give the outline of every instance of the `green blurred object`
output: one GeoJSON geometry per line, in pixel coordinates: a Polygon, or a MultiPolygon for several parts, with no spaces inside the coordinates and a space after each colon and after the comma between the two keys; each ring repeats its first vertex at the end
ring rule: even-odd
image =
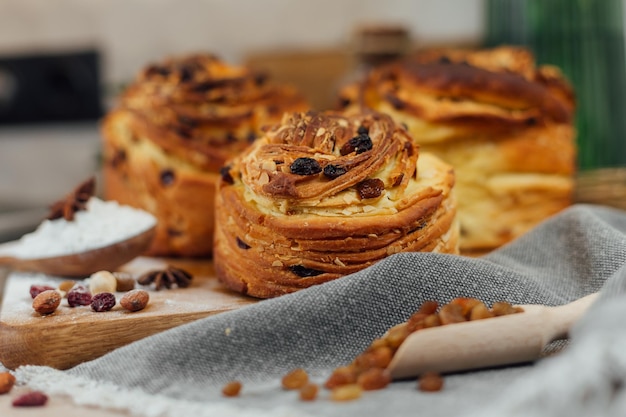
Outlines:
{"type": "Polygon", "coordinates": [[[577,102],[576,124],[578,136],[579,169],[584,170],[608,167],[626,167],[626,59],[624,45],[623,0],[485,0],[487,25],[485,43],[487,47],[506,44],[529,46],[534,53],[539,64],[550,64],[559,67],[572,83],[576,92],[577,102]]]}

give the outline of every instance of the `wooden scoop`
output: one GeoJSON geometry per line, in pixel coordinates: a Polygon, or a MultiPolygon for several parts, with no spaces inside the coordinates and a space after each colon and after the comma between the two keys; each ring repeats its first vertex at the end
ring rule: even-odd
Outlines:
{"type": "Polygon", "coordinates": [[[549,342],[566,337],[571,327],[585,312],[597,297],[597,292],[565,305],[553,307],[537,305],[523,305],[524,312],[515,314],[424,329],[415,332],[409,335],[396,352],[388,368],[394,379],[415,377],[427,371],[440,372],[459,371],[528,362],[538,359],[543,349],[549,342]]]}
{"type": "Polygon", "coordinates": [[[0,244],[0,266],[7,266],[13,269],[18,270],[39,272],[51,275],[70,277],[86,277],[97,271],[104,270],[113,271],[118,267],[137,257],[148,248],[154,236],[156,227],[155,226],[127,239],[105,246],[78,253],[35,259],[24,259],[11,254],[12,248],[20,242],[14,241],[0,244]]]}

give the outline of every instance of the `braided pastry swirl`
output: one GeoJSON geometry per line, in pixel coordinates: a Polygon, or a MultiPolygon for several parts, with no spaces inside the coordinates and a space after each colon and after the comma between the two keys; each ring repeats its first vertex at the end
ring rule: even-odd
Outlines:
{"type": "Polygon", "coordinates": [[[273,297],[338,278],[362,269],[394,253],[409,251],[457,252],[457,230],[455,220],[455,201],[452,192],[454,177],[451,167],[430,154],[422,154],[405,129],[394,123],[390,117],[374,112],[346,116],[335,112],[286,113],[281,123],[274,125],[249,148],[223,168],[216,199],[216,228],[214,246],[214,262],[218,278],[233,290],[258,297],[273,297]]]}
{"type": "Polygon", "coordinates": [[[364,109],[371,109],[389,114],[397,123],[403,123],[424,152],[433,153],[454,167],[457,179],[455,188],[459,202],[458,213],[461,226],[460,248],[463,253],[480,252],[493,249],[521,235],[541,221],[568,206],[572,199],[576,158],[574,119],[575,103],[574,94],[571,87],[558,69],[550,66],[536,66],[533,55],[526,49],[511,46],[480,50],[447,49],[425,50],[409,58],[376,68],[360,82],[346,87],[341,94],[342,110],[360,112],[364,109]]]}
{"type": "Polygon", "coordinates": [[[152,212],[158,219],[156,236],[148,253],[152,255],[177,256],[206,256],[212,254],[213,210],[215,183],[226,160],[238,154],[254,140],[264,125],[278,122],[285,111],[301,111],[309,108],[303,96],[292,87],[273,83],[264,76],[244,67],[229,65],[209,53],[172,57],[146,67],[120,97],[118,105],[105,117],[102,126],[104,162],[105,197],[152,212]]]}

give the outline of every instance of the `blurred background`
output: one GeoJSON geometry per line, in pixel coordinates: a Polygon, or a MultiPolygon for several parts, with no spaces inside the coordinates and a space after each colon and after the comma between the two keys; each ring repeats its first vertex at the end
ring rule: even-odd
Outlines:
{"type": "MultiPolygon", "coordinates": [[[[98,120],[114,102],[117,94],[148,62],[160,60],[167,55],[198,51],[210,51],[233,63],[249,64],[268,70],[278,79],[295,83],[307,94],[315,107],[329,107],[333,90],[357,65],[354,59],[355,35],[359,27],[379,24],[403,28],[402,35],[412,48],[435,46],[475,47],[505,43],[527,44],[535,48],[549,44],[554,51],[564,51],[567,60],[553,62],[575,72],[580,65],[596,68],[593,77],[605,80],[601,87],[594,87],[584,77],[571,73],[592,92],[600,89],[591,105],[605,116],[601,125],[606,137],[623,146],[623,111],[624,45],[622,0],[385,0],[319,0],[313,1],[271,0],[1,0],[0,5],[0,241],[15,238],[38,223],[48,204],[64,195],[98,168],[99,143],[98,120]],[[605,37],[582,49],[577,45],[599,33],[605,37]],[[562,22],[558,34],[545,33],[545,28],[556,28],[555,22],[562,22]],[[611,102],[607,102],[603,94],[608,89],[612,90],[611,102]],[[601,48],[610,39],[611,48],[601,48]],[[582,35],[574,40],[571,33],[582,35]]],[[[626,165],[626,151],[622,146],[623,155],[604,162],[600,157],[586,163],[585,168],[626,165]]],[[[555,55],[541,49],[540,60],[550,62],[555,55]]]]}

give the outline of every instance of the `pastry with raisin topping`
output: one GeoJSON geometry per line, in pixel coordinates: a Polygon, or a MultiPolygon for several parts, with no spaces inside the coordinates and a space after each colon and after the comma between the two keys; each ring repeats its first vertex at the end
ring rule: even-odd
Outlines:
{"type": "Polygon", "coordinates": [[[376,68],[361,81],[344,88],[340,96],[341,108],[346,111],[372,109],[388,114],[397,122],[405,125],[423,151],[433,153],[455,168],[459,219],[461,226],[460,248],[462,253],[484,253],[520,236],[538,223],[568,206],[572,200],[576,159],[574,119],[575,103],[573,90],[557,68],[550,66],[536,66],[533,55],[526,49],[507,46],[485,50],[440,49],[424,50],[406,59],[376,68]]]}
{"type": "Polygon", "coordinates": [[[104,167],[104,197],[144,209],[154,214],[158,220],[155,239],[147,254],[151,255],[200,257],[211,255],[214,223],[213,209],[216,180],[225,161],[244,150],[260,133],[264,125],[278,122],[285,111],[303,111],[309,107],[302,95],[291,86],[279,85],[248,68],[231,65],[209,54],[197,54],[171,57],[143,69],[135,80],[120,96],[118,105],[107,114],[102,124],[104,167]]]}
{"type": "Polygon", "coordinates": [[[224,167],[216,196],[216,225],[214,249],[214,265],[218,279],[232,289],[255,297],[270,298],[333,280],[365,268],[388,256],[400,252],[419,251],[458,253],[458,226],[455,219],[456,204],[453,192],[454,172],[450,166],[430,154],[422,153],[404,128],[394,123],[389,116],[370,111],[348,117],[338,112],[314,112],[285,114],[281,123],[272,126],[250,147],[224,167]]]}

